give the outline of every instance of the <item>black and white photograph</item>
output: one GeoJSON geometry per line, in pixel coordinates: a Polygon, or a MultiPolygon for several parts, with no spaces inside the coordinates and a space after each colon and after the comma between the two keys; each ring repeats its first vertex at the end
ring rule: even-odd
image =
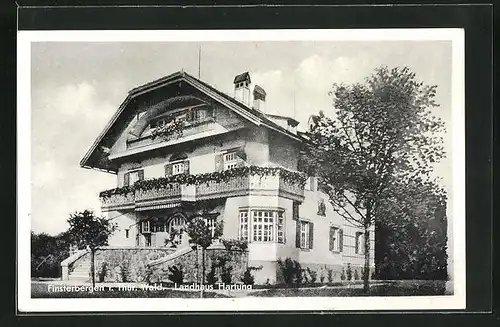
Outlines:
{"type": "Polygon", "coordinates": [[[160,311],[456,309],[465,309],[465,248],[464,35],[461,29],[383,29],[377,30],[105,31],[19,32],[18,130],[20,151],[19,195],[23,200],[18,219],[18,273],[19,309],[29,311],[160,311]]]}

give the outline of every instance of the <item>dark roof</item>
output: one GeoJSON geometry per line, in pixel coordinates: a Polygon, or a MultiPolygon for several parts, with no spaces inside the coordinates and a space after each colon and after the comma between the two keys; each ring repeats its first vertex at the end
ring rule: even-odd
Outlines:
{"type": "Polygon", "coordinates": [[[265,90],[261,87],[259,85],[255,85],[253,93],[255,94],[257,93],[263,95],[265,97],[267,94],[265,90]]]}
{"type": "Polygon", "coordinates": [[[249,72],[245,72],[236,76],[235,76],[234,80],[234,84],[242,82],[247,81],[250,83],[251,83],[250,75],[249,72]]]}

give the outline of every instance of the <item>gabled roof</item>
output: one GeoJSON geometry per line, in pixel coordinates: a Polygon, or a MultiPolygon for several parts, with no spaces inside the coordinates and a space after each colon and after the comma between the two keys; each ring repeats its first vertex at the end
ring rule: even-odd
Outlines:
{"type": "MultiPolygon", "coordinates": [[[[80,163],[81,167],[98,169],[108,172],[116,173],[116,169],[99,167],[96,163],[101,162],[103,154],[106,150],[102,143],[106,136],[108,136],[115,127],[120,117],[132,100],[138,96],[158,88],[182,81],[187,83],[221,104],[232,110],[258,126],[262,125],[266,127],[281,133],[297,141],[304,141],[303,137],[290,132],[269,119],[262,111],[249,107],[237,100],[206,83],[182,71],[180,71],[137,87],[130,90],[127,96],[113,116],[94,142],[80,163]]],[[[237,76],[240,76],[249,73],[245,73],[237,76]]]]}

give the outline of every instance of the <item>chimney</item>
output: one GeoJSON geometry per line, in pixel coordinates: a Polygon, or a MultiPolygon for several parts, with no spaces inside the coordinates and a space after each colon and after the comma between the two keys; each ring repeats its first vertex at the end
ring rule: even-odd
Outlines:
{"type": "Polygon", "coordinates": [[[264,89],[258,85],[255,85],[253,92],[253,107],[258,110],[265,111],[265,103],[266,93],[264,89]]]}
{"type": "Polygon", "coordinates": [[[245,72],[234,77],[234,98],[246,105],[250,107],[250,87],[251,81],[250,76],[248,72],[245,72]]]}

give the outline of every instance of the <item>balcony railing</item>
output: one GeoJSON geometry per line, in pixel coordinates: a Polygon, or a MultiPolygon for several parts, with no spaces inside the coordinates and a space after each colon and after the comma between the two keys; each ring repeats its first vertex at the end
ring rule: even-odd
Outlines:
{"type": "Polygon", "coordinates": [[[130,209],[134,208],[135,204],[135,197],[133,192],[129,193],[123,194],[114,194],[106,197],[102,196],[100,197],[101,201],[101,206],[103,211],[109,211],[117,209],[130,209]]]}
{"type": "Polygon", "coordinates": [[[304,198],[304,188],[302,183],[285,178],[279,171],[274,174],[264,175],[251,174],[240,176],[233,176],[226,180],[208,180],[204,182],[191,183],[191,185],[185,185],[178,182],[174,182],[170,183],[169,180],[164,180],[155,187],[150,186],[146,189],[137,189],[125,194],[116,194],[105,196],[101,195],[102,210],[104,211],[132,209],[138,211],[165,208],[179,203],[183,201],[192,201],[250,195],[256,195],[279,196],[302,202],[304,198]]]}

